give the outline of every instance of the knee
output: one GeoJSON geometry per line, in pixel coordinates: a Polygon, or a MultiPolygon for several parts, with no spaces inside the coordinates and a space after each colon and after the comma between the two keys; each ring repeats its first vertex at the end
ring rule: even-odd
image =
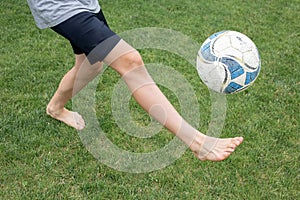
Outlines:
{"type": "Polygon", "coordinates": [[[138,67],[144,65],[142,58],[138,51],[135,51],[128,53],[124,55],[124,59],[126,63],[127,63],[131,66],[136,66],[138,67]]]}
{"type": "Polygon", "coordinates": [[[144,66],[144,64],[141,56],[137,50],[130,52],[124,55],[123,55],[113,63],[112,64],[111,66],[119,73],[122,75],[123,75],[128,72],[136,68],[144,66]]]}
{"type": "Polygon", "coordinates": [[[128,53],[122,56],[121,61],[123,64],[123,68],[126,70],[131,70],[138,67],[144,66],[144,64],[141,56],[138,51],[134,51],[129,53],[128,53]]]}

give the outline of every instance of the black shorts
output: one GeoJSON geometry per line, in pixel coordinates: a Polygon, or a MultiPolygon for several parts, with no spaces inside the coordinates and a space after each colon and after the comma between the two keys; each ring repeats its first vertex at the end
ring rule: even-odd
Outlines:
{"type": "Polygon", "coordinates": [[[119,36],[110,29],[104,16],[101,10],[96,14],[88,12],[82,12],[72,17],[56,26],[50,28],[70,41],[72,47],[75,54],[85,54],[88,58],[92,65],[98,61],[102,61],[121,39],[119,36]]]}

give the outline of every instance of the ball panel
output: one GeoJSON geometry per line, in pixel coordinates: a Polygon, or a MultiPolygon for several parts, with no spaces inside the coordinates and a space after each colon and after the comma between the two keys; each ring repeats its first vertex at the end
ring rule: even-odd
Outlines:
{"type": "Polygon", "coordinates": [[[220,36],[214,40],[213,45],[213,49],[212,47],[213,52],[220,54],[220,55],[217,56],[222,56],[222,54],[224,54],[226,49],[231,48],[230,41],[230,37],[229,37],[226,35],[222,35],[220,36]]]}
{"type": "Polygon", "coordinates": [[[256,71],[252,72],[247,72],[246,75],[245,85],[252,84],[250,83],[254,82],[257,77],[259,73],[259,67],[256,71]]]}
{"type": "Polygon", "coordinates": [[[231,82],[224,90],[223,92],[227,94],[235,93],[236,92],[243,88],[243,86],[238,84],[234,82],[231,82]]]}
{"type": "Polygon", "coordinates": [[[257,70],[255,69],[259,68],[260,64],[260,58],[257,50],[256,48],[252,50],[244,53],[243,56],[243,60],[247,68],[251,70],[257,70]]]}
{"type": "Polygon", "coordinates": [[[220,62],[222,62],[226,67],[227,65],[229,72],[230,70],[230,75],[231,79],[235,79],[236,78],[244,73],[244,70],[242,66],[235,60],[231,58],[224,57],[222,58],[221,58],[220,62]]]}
{"type": "Polygon", "coordinates": [[[228,79],[226,78],[227,76],[226,71],[223,66],[216,64],[216,62],[208,62],[204,60],[203,59],[202,57],[198,56],[197,61],[197,70],[200,77],[203,82],[211,89],[215,91],[220,92],[224,83],[224,80],[228,79]]]}
{"type": "Polygon", "coordinates": [[[213,53],[211,50],[211,42],[206,43],[201,49],[200,54],[205,61],[210,61],[212,62],[217,60],[217,58],[213,53]]]}

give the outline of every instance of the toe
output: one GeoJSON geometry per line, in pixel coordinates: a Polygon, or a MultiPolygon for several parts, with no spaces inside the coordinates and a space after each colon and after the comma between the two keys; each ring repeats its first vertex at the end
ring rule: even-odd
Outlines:
{"type": "Polygon", "coordinates": [[[238,146],[234,143],[232,143],[227,146],[227,147],[231,149],[234,149],[238,146]]]}
{"type": "Polygon", "coordinates": [[[226,153],[233,153],[235,150],[235,148],[227,148],[226,151],[226,153]]]}
{"type": "Polygon", "coordinates": [[[237,137],[233,139],[233,143],[237,146],[238,146],[243,142],[243,138],[241,137],[237,137]]]}

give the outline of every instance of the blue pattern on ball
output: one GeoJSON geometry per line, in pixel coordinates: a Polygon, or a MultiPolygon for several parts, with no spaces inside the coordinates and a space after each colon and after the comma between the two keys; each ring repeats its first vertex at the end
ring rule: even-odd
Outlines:
{"type": "Polygon", "coordinates": [[[260,70],[260,67],[258,67],[256,71],[252,72],[247,72],[246,75],[245,85],[247,85],[254,81],[258,75],[260,70]]]}
{"type": "Polygon", "coordinates": [[[224,89],[224,93],[228,94],[233,93],[242,88],[244,87],[234,82],[232,82],[224,89]]]}
{"type": "Polygon", "coordinates": [[[227,57],[223,57],[220,61],[221,62],[228,67],[228,71],[229,70],[231,75],[231,79],[234,79],[245,73],[245,72],[242,66],[235,60],[231,58],[227,57]]]}
{"type": "Polygon", "coordinates": [[[204,45],[201,49],[201,51],[200,51],[202,56],[206,61],[210,61],[213,62],[217,60],[218,58],[212,53],[211,49],[212,41],[213,39],[217,37],[221,34],[227,31],[221,31],[219,32],[218,32],[210,36],[209,38],[211,41],[210,41],[204,45]]]}
{"type": "Polygon", "coordinates": [[[210,50],[211,44],[211,42],[210,42],[206,44],[205,44],[201,50],[201,54],[203,58],[207,61],[209,61],[213,62],[217,60],[217,57],[211,53],[211,48],[210,50]]]}

